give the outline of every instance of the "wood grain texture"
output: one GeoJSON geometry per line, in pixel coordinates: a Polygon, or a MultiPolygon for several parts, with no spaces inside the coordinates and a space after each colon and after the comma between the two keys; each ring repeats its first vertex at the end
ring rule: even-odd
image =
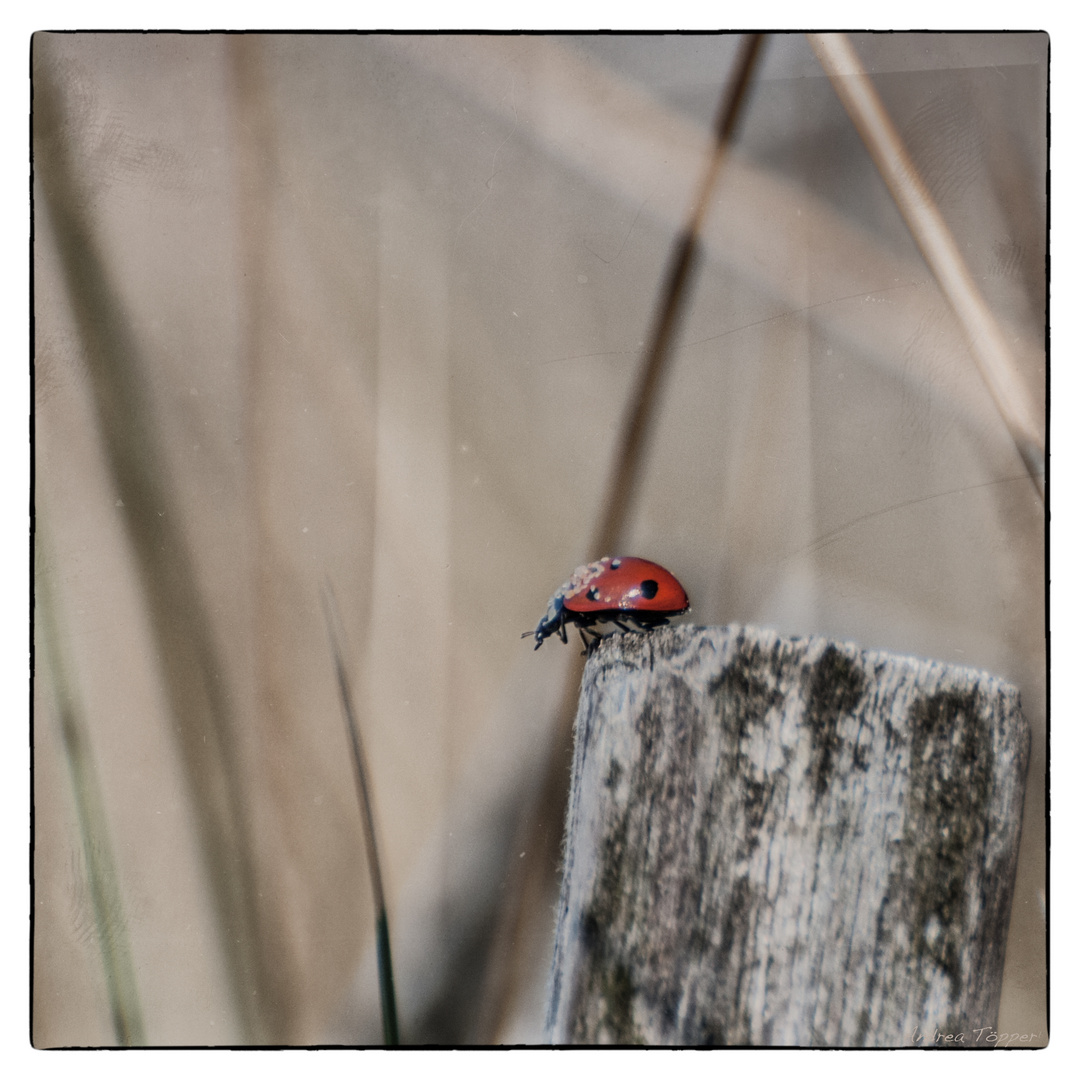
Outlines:
{"type": "Polygon", "coordinates": [[[547,1034],[554,1043],[869,1046],[909,1045],[918,1032],[970,1033],[995,1024],[1018,845],[1029,737],[1016,688],[984,673],[813,638],[790,639],[752,627],[705,628],[680,625],[645,635],[614,635],[603,642],[586,664],[577,719],[564,871],[549,995],[547,1034]]]}

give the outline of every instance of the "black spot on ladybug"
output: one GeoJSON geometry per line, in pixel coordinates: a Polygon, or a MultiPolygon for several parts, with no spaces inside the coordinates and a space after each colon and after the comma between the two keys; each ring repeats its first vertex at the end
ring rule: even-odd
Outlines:
{"type": "Polygon", "coordinates": [[[647,579],[640,584],[640,591],[642,596],[646,599],[652,599],[656,596],[659,587],[657,581],[652,579],[647,579]]]}
{"type": "Polygon", "coordinates": [[[599,594],[598,589],[594,586],[588,590],[587,599],[593,601],[599,601],[599,594]]]}

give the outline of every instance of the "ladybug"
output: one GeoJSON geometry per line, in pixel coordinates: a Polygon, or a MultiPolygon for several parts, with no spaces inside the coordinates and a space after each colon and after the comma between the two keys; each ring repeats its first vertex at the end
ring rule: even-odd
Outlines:
{"type": "Polygon", "coordinates": [[[656,563],[636,557],[606,557],[578,568],[569,580],[556,591],[535,630],[523,633],[522,638],[535,636],[534,650],[539,648],[547,637],[555,633],[566,643],[566,623],[576,623],[587,653],[603,636],[590,628],[598,622],[613,622],[625,631],[631,631],[630,622],[643,632],[667,624],[669,617],[690,611],[689,599],[683,587],[671,573],[656,563]],[[590,642],[585,636],[586,631],[593,637],[590,642]]]}

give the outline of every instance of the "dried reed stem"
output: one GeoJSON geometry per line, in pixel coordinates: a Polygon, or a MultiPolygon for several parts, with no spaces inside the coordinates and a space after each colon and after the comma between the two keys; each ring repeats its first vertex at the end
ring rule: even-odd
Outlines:
{"type": "Polygon", "coordinates": [[[733,138],[763,41],[763,34],[747,36],[715,119],[713,149],[693,204],[690,217],[675,243],[649,341],[649,345],[628,410],[608,487],[604,514],[599,524],[588,557],[598,558],[614,554],[643,472],[643,461],[648,433],[657,410],[661,380],[666,370],[674,334],[688,298],[700,250],[700,238],[722,163],[733,138]]]}
{"type": "Polygon", "coordinates": [[[1043,432],[1005,336],[973,278],[952,235],[854,49],[845,34],[807,34],[810,43],[884,179],[919,248],[963,328],[975,362],[1040,496],[1044,497],[1045,446],[1043,432]]]}

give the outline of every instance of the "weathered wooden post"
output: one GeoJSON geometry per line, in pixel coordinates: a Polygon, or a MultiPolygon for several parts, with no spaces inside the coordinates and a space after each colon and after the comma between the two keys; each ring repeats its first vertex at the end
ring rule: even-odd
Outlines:
{"type": "Polygon", "coordinates": [[[603,642],[586,664],[578,712],[563,882],[549,995],[548,1034],[553,1043],[871,1046],[973,1044],[996,1020],[1018,844],[1029,738],[1016,689],[983,673],[812,638],[787,639],[761,629],[680,626],[645,635],[615,635],[603,642]]]}

